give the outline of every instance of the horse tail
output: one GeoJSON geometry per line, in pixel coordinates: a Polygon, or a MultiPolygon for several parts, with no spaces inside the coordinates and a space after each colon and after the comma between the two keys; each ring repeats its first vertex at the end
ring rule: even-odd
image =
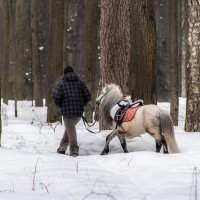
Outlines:
{"type": "Polygon", "coordinates": [[[170,115],[165,111],[161,111],[159,118],[160,118],[160,134],[165,137],[163,138],[166,140],[167,146],[169,150],[170,153],[179,153],[180,151],[178,146],[176,142],[174,131],[174,128],[172,119],[170,115]]]}

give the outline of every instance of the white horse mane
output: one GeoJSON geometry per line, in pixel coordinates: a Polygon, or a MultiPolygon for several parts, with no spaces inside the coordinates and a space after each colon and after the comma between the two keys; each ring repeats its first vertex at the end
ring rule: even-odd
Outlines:
{"type": "Polygon", "coordinates": [[[111,127],[112,125],[113,120],[110,116],[110,112],[111,108],[115,105],[121,100],[123,99],[123,94],[120,87],[117,85],[113,83],[106,85],[103,89],[100,95],[97,99],[99,98],[101,99],[100,104],[100,110],[101,110],[105,125],[107,126],[105,127],[111,127]]]}

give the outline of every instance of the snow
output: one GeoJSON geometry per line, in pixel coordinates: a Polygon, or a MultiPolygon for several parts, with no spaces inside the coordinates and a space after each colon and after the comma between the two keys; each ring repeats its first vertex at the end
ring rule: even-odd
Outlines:
{"type": "MultiPolygon", "coordinates": [[[[77,125],[78,140],[80,147],[80,157],[71,157],[67,155],[56,154],[56,150],[62,137],[65,128],[59,124],[54,124],[51,126],[45,123],[47,109],[44,107],[38,108],[32,107],[31,102],[25,101],[18,103],[18,110],[19,114],[18,118],[14,118],[14,102],[10,100],[8,105],[3,105],[2,117],[3,121],[2,146],[0,149],[0,199],[3,200],[64,200],[62,199],[71,200],[183,200],[198,199],[199,189],[200,149],[200,133],[188,133],[184,132],[185,107],[185,99],[180,98],[180,105],[179,126],[175,127],[175,131],[177,142],[181,150],[180,154],[171,154],[155,153],[155,144],[153,139],[149,135],[145,134],[140,137],[132,139],[127,139],[129,153],[124,154],[117,138],[113,139],[110,145],[110,151],[109,155],[103,156],[100,155],[104,145],[106,136],[111,131],[103,131],[97,134],[91,134],[85,128],[82,121],[77,125]]],[[[164,109],[169,110],[169,103],[158,103],[164,109]]],[[[98,125],[93,130],[98,130],[98,125]]]]}

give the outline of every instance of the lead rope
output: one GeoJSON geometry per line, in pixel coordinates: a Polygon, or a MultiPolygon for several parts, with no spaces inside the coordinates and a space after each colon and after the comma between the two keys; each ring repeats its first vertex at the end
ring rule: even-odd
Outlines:
{"type": "MultiPolygon", "coordinates": [[[[91,124],[89,124],[86,118],[82,115],[82,119],[85,127],[90,133],[96,134],[102,131],[100,131],[100,130],[96,132],[90,130],[88,127],[90,127],[94,126],[97,121],[95,118],[95,121],[91,124]]],[[[97,107],[95,104],[95,108],[94,113],[96,114],[97,107]]]]}

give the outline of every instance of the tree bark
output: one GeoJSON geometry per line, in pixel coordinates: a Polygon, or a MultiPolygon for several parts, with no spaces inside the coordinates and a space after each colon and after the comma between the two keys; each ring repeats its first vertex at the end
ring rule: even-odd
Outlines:
{"type": "Polygon", "coordinates": [[[0,1],[0,75],[2,75],[3,65],[3,39],[4,35],[3,37],[4,32],[3,34],[4,30],[3,32],[4,28],[4,19],[3,12],[4,8],[3,7],[3,2],[5,1],[0,1]]]}
{"type": "MultiPolygon", "coordinates": [[[[120,86],[124,94],[128,94],[128,67],[130,48],[130,17],[129,4],[129,0],[101,0],[100,5],[101,12],[100,23],[100,49],[101,47],[100,59],[101,83],[102,87],[110,83],[114,83],[120,86]]],[[[104,127],[102,119],[100,119],[100,129],[104,129],[109,127],[104,127]]]]}
{"type": "MultiPolygon", "coordinates": [[[[2,131],[2,118],[0,114],[0,148],[2,145],[1,145],[2,131]]],[[[1,98],[1,73],[0,75],[0,100],[1,98]]],[[[0,112],[1,114],[1,100],[0,102],[0,112]]]]}
{"type": "Polygon", "coordinates": [[[13,44],[13,49],[14,65],[14,96],[14,101],[15,101],[14,105],[14,109],[15,117],[18,117],[17,100],[17,74],[16,76],[17,70],[17,64],[19,63],[18,59],[17,48],[17,41],[15,36],[16,34],[16,10],[16,2],[14,2],[10,0],[8,0],[9,10],[10,21],[11,23],[10,30],[11,36],[11,40],[13,44]]]}
{"type": "MultiPolygon", "coordinates": [[[[3,49],[1,46],[4,46],[2,45],[3,43],[3,30],[2,32],[3,21],[4,19],[2,14],[3,12],[3,3],[4,2],[0,1],[0,100],[1,98],[1,85],[2,69],[3,65],[2,61],[3,49]]],[[[0,114],[0,146],[1,146],[2,130],[2,118],[0,114]]],[[[0,112],[1,110],[1,100],[0,102],[0,112]]]]}
{"type": "Polygon", "coordinates": [[[155,3],[155,11],[156,31],[156,83],[157,101],[162,102],[169,102],[169,91],[170,87],[169,74],[169,46],[168,48],[169,40],[169,29],[168,31],[169,18],[168,5],[169,1],[163,0],[156,0],[155,3]]]}
{"type": "Polygon", "coordinates": [[[38,32],[38,0],[32,0],[31,3],[31,21],[32,39],[32,66],[33,78],[34,94],[35,106],[38,107],[42,107],[43,105],[42,85],[42,72],[39,60],[39,51],[38,32]]]}
{"type": "Polygon", "coordinates": [[[189,62],[187,74],[187,98],[186,111],[186,115],[185,130],[189,132],[199,132],[200,130],[200,122],[199,124],[200,118],[200,78],[199,80],[200,72],[200,42],[199,44],[200,38],[200,1],[198,0],[188,0],[189,22],[189,38],[188,42],[189,48],[189,62]]]}
{"type": "Polygon", "coordinates": [[[182,18],[183,22],[182,29],[182,62],[181,79],[181,95],[182,97],[186,97],[187,93],[186,73],[189,60],[188,62],[189,57],[188,59],[189,52],[188,41],[189,26],[188,19],[188,0],[183,0],[182,3],[182,18]]]}
{"type": "Polygon", "coordinates": [[[106,84],[113,83],[117,84],[121,87],[124,94],[128,94],[128,66],[130,47],[130,23],[129,0],[101,0],[101,4],[100,33],[100,44],[101,50],[100,67],[102,75],[102,87],[106,84]]]}
{"type": "Polygon", "coordinates": [[[156,90],[156,74],[155,70],[156,48],[156,31],[154,14],[153,7],[153,0],[134,0],[130,2],[131,18],[131,46],[130,55],[129,74],[129,91],[133,99],[143,99],[145,104],[157,103],[156,90]]]}
{"type": "Polygon", "coordinates": [[[16,9],[15,28],[15,35],[14,35],[16,50],[15,71],[15,79],[16,81],[15,86],[16,100],[21,100],[25,99],[25,92],[24,88],[25,80],[25,69],[24,60],[25,62],[24,55],[24,40],[25,34],[24,36],[25,31],[24,22],[25,15],[24,14],[24,7],[26,0],[19,0],[21,1],[16,1],[16,9]]]}
{"type": "Polygon", "coordinates": [[[3,54],[3,74],[2,78],[3,96],[3,102],[6,104],[8,104],[8,79],[9,69],[9,65],[10,45],[10,23],[9,8],[8,1],[3,1],[4,7],[4,40],[3,44],[4,49],[3,54]]]}
{"type": "Polygon", "coordinates": [[[38,17],[38,33],[40,37],[38,37],[40,47],[43,47],[43,49],[39,51],[40,62],[42,73],[42,78],[43,92],[43,96],[46,100],[47,94],[47,90],[48,86],[47,79],[48,63],[48,59],[49,41],[49,0],[41,0],[43,1],[38,1],[38,6],[39,10],[38,17]]]}
{"type": "Polygon", "coordinates": [[[85,42],[84,37],[86,36],[85,33],[85,23],[84,25],[85,15],[86,15],[88,11],[86,11],[85,6],[85,4],[88,2],[85,0],[77,0],[76,4],[77,12],[76,10],[77,14],[76,18],[74,15],[74,26],[71,28],[74,28],[74,30],[72,30],[74,36],[72,39],[72,45],[73,43],[75,44],[70,47],[73,49],[74,49],[72,53],[73,53],[73,60],[72,65],[73,65],[76,72],[82,80],[85,78],[85,73],[84,75],[85,67],[85,47],[84,49],[85,42]]]}
{"type": "Polygon", "coordinates": [[[68,26],[68,1],[65,0],[64,3],[64,34],[63,38],[64,36],[63,41],[63,70],[68,64],[68,52],[67,48],[68,44],[68,36],[67,32],[68,26]]]}
{"type": "Polygon", "coordinates": [[[32,68],[32,43],[31,24],[31,0],[27,0],[25,1],[24,10],[24,17],[25,15],[24,26],[25,28],[24,33],[25,37],[24,38],[24,58],[25,72],[24,70],[25,78],[25,83],[24,87],[25,93],[25,99],[30,100],[32,100],[32,106],[33,104],[33,87],[32,68]]]}
{"type": "Polygon", "coordinates": [[[95,76],[97,69],[97,46],[98,41],[97,36],[97,28],[99,16],[98,0],[85,0],[85,11],[86,9],[85,16],[85,66],[85,80],[86,84],[92,95],[92,99],[86,107],[85,112],[85,116],[89,122],[93,122],[93,115],[95,100],[96,95],[95,86],[95,76]]]}
{"type": "Polygon", "coordinates": [[[169,45],[170,65],[170,102],[171,104],[170,109],[170,113],[172,117],[175,126],[176,125],[177,127],[178,123],[179,101],[179,76],[178,57],[178,36],[177,29],[178,31],[177,20],[177,0],[172,0],[170,1],[169,2],[169,45]]]}
{"type": "Polygon", "coordinates": [[[61,121],[61,115],[59,110],[54,103],[52,97],[53,89],[54,89],[56,85],[56,81],[61,77],[63,70],[63,53],[64,21],[64,0],[50,0],[50,27],[49,32],[50,30],[49,37],[49,59],[48,80],[48,84],[47,105],[48,108],[47,113],[47,122],[52,122],[61,121]]]}

